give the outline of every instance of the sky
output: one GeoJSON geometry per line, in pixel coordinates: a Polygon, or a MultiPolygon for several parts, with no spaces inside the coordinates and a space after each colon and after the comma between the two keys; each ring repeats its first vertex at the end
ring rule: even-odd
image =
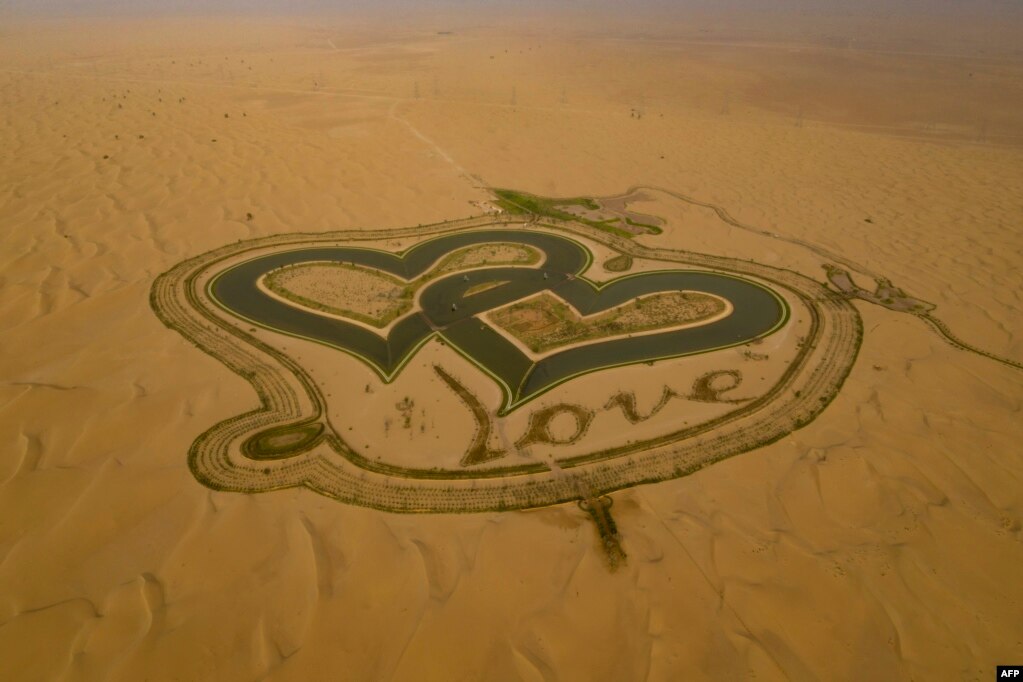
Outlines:
{"type": "Polygon", "coordinates": [[[412,10],[420,12],[475,11],[509,13],[538,11],[552,8],[561,11],[598,11],[602,13],[654,13],[677,14],[689,11],[716,11],[753,10],[766,13],[806,13],[832,15],[860,15],[925,13],[969,15],[976,18],[1023,14],[1023,0],[0,0],[0,13],[11,15],[32,14],[68,16],[235,14],[308,14],[361,12],[370,11],[376,13],[398,10],[412,10]]]}

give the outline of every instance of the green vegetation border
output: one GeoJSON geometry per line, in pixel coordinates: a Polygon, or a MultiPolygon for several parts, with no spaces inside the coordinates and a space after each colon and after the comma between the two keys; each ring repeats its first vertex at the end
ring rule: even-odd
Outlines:
{"type": "MultiPolygon", "coordinates": [[[[326,436],[329,452],[319,448],[304,456],[285,461],[271,473],[255,470],[232,456],[233,443],[257,427],[276,426],[302,415],[301,393],[312,402],[314,420],[325,420],[322,394],[292,359],[204,309],[194,292],[193,281],[216,263],[246,251],[293,243],[304,238],[324,244],[422,234],[516,222],[508,219],[485,217],[442,223],[412,230],[280,235],[224,247],[187,260],[157,278],[149,300],[160,320],[251,383],[260,399],[261,407],[214,425],[197,438],[189,452],[189,464],[198,480],[215,489],[255,492],[304,486],[344,502],[393,511],[410,512],[469,512],[543,506],[578,499],[581,485],[595,494],[685,475],[713,462],[770,443],[807,424],[834,398],[852,367],[862,338],[862,323],[854,307],[805,276],[790,270],[749,265],[750,273],[788,289],[807,304],[813,318],[811,341],[817,338],[821,320],[815,304],[823,301],[854,326],[843,359],[824,358],[832,367],[811,372],[810,380],[824,372],[825,387],[820,396],[804,390],[800,409],[790,406],[792,420],[757,442],[726,443],[704,459],[692,461],[685,457],[690,448],[663,451],[660,446],[686,439],[694,433],[690,429],[640,444],[648,449],[638,453],[633,445],[630,461],[585,468],[569,481],[553,482],[545,469],[542,480],[523,470],[517,482],[471,488],[444,486],[425,488],[419,483],[375,479],[357,484],[369,471],[355,477],[338,467],[335,452],[356,463],[350,448],[332,432],[326,436]],[[765,270],[788,276],[806,285],[812,283],[819,297],[811,299],[786,284],[765,274],[765,270]],[[287,376],[268,366],[260,358],[244,349],[249,345],[287,370],[287,376]],[[298,383],[298,392],[287,380],[288,375],[298,383]],[[337,480],[322,474],[325,466],[337,480]],[[188,306],[175,299],[183,294],[188,306]],[[223,338],[225,333],[243,344],[223,338]]],[[[540,226],[582,235],[641,258],[713,262],[729,270],[743,263],[735,259],[627,245],[601,231],[584,225],[551,220],[540,226]]],[[[813,344],[809,342],[770,393],[756,402],[764,404],[791,384],[813,344]]],[[[749,410],[739,410],[727,416],[731,422],[750,415],[749,410]]],[[[703,432],[724,424],[717,420],[704,425],[703,432]]],[[[483,483],[487,473],[504,476],[493,470],[472,477],[483,483]]],[[[415,479],[434,479],[434,475],[418,475],[415,479]]]]}
{"type": "MultiPolygon", "coordinates": [[[[426,343],[435,338],[441,338],[459,354],[495,381],[502,388],[503,400],[498,415],[503,416],[571,380],[596,372],[633,365],[704,354],[743,345],[752,339],[745,339],[735,342],[685,353],[670,353],[646,359],[603,365],[569,375],[537,392],[518,400],[513,399],[521,385],[514,390],[499,376],[477,361],[441,331],[431,333],[410,349],[401,359],[392,372],[388,373],[371,359],[353,350],[304,335],[279,329],[255,319],[241,315],[224,305],[215,295],[213,290],[216,280],[231,268],[212,276],[206,286],[206,294],[220,309],[237,318],[264,329],[332,348],[359,359],[372,368],[384,383],[391,383],[426,343]]],[[[790,319],[791,312],[787,302],[772,289],[750,279],[729,273],[687,268],[689,272],[712,275],[740,280],[764,289],[774,297],[782,310],[782,315],[776,325],[756,338],[766,338],[781,329],[790,319]]],[[[576,274],[576,278],[586,283],[598,292],[612,284],[629,279],[664,272],[672,272],[677,269],[652,270],[632,273],[603,282],[593,281],[581,274],[593,265],[593,254],[584,244],[570,237],[565,237],[578,245],[587,254],[587,259],[576,274]]],[[[433,240],[423,240],[397,254],[403,256],[419,246],[433,240]]],[[[394,253],[380,249],[366,248],[371,251],[394,253]]],[[[289,249],[290,252],[310,249],[289,249]]],[[[236,267],[247,261],[242,261],[232,266],[236,267]]],[[[528,373],[521,381],[529,379],[528,373]]],[[[546,290],[556,296],[554,290],[546,290]]]]}

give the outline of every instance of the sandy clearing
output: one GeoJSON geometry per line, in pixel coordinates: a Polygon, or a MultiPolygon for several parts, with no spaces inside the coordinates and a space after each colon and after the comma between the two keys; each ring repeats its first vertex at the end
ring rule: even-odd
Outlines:
{"type": "MultiPolygon", "coordinates": [[[[616,493],[614,510],[630,563],[615,575],[606,572],[589,520],[573,505],[513,514],[399,516],[341,505],[301,489],[251,496],[211,492],[198,484],[185,466],[188,447],[210,424],[258,405],[248,385],[160,324],[147,307],[151,280],[179,260],[239,239],[284,232],[418,225],[476,213],[469,201],[487,201],[436,149],[387,117],[387,107],[401,99],[402,118],[485,183],[550,194],[612,196],[646,182],[725,207],[742,223],[829,249],[929,301],[953,329],[997,353],[1023,358],[1019,216],[1023,210],[1023,161],[1012,137],[1019,129],[1019,61],[996,40],[1019,27],[980,32],[969,22],[878,25],[807,17],[736,38],[741,19],[696,24],[720,45],[713,56],[695,39],[680,53],[655,40],[677,27],[649,26],[650,38],[615,42],[605,26],[515,32],[475,28],[474,40],[445,43],[427,30],[410,39],[435,49],[432,56],[390,62],[394,36],[337,25],[202,22],[6,28],[0,54],[10,71],[0,72],[0,217],[8,228],[0,261],[0,319],[6,351],[0,360],[0,479],[0,656],[28,679],[309,679],[319,677],[418,679],[538,677],[641,679],[982,677],[1020,651],[1021,479],[1020,376],[994,363],[950,348],[918,319],[857,302],[867,330],[855,369],[835,402],[814,423],[778,442],[676,481],[616,493]],[[804,43],[828,32],[868,43],[820,47],[841,57],[765,60],[763,42],[804,43]],[[862,84],[812,101],[800,84],[808,69],[813,81],[862,84]],[[902,76],[890,81],[850,59],[864,50],[902,76]],[[275,108],[248,104],[247,95],[282,91],[299,99],[275,108]],[[356,136],[330,137],[323,125],[358,118],[356,136]],[[971,52],[984,42],[998,61],[971,52]]],[[[664,217],[670,229],[649,243],[780,263],[823,281],[820,259],[803,248],[722,224],[715,216],[665,197],[635,207],[664,217]]],[[[640,408],[655,403],[658,367],[636,384],[640,408]]],[[[493,383],[466,370],[458,376],[496,403],[493,383]]],[[[436,392],[437,413],[464,420],[455,400],[436,392]]],[[[563,388],[581,401],[594,386],[572,382],[563,388]]],[[[356,395],[341,412],[358,416],[356,395]]]]}

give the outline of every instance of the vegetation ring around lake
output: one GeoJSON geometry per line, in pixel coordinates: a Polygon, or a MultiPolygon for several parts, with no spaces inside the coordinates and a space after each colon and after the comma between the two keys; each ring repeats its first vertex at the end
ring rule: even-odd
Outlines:
{"type": "MultiPolygon", "coordinates": [[[[187,457],[195,478],[213,489],[253,493],[302,486],[340,501],[396,512],[473,512],[529,508],[606,494],[622,488],[684,476],[722,458],[753,450],[809,423],[837,394],[857,354],[863,327],[853,305],[818,282],[792,271],[718,256],[645,247],[602,228],[572,219],[550,218],[531,222],[530,231],[572,239],[587,239],[631,258],[674,262],[679,268],[720,274],[734,279],[763,282],[797,301],[808,328],[797,353],[778,382],[759,396],[744,400],[721,418],[622,446],[563,459],[557,473],[546,465],[529,463],[456,470],[410,470],[378,462],[353,448],[344,436],[346,428],[328,416],[328,399],[299,360],[251,331],[256,326],[227,312],[210,294],[209,283],[218,274],[257,255],[412,238],[425,245],[444,236],[490,230],[522,232],[520,217],[507,215],[481,217],[406,230],[288,234],[235,243],[184,261],[155,280],[149,301],[160,320],[251,384],[260,403],[256,408],[214,424],[194,440],[187,457]]],[[[464,292],[482,283],[444,275],[429,284],[447,282],[437,293],[464,292]]],[[[470,293],[463,301],[476,300],[483,309],[504,295],[500,286],[470,293]]],[[[432,322],[446,326],[445,338],[456,343],[459,322],[436,311],[432,322]]],[[[730,385],[722,380],[710,386],[720,394],[730,385]]],[[[512,282],[515,265],[500,277],[512,282]]],[[[522,287],[531,275],[512,284],[522,287]]]]}

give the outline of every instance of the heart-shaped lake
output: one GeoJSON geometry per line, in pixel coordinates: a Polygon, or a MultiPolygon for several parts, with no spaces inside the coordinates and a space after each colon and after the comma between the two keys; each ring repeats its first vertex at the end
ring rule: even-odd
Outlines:
{"type": "Polygon", "coordinates": [[[605,368],[695,354],[747,343],[779,329],[789,313],[783,299],[765,286],[735,275],[679,269],[636,273],[598,284],[582,276],[593,257],[581,243],[560,235],[526,230],[484,230],[450,235],[423,242],[399,254],[354,247],[325,247],[286,251],[259,256],[229,268],[211,281],[210,293],[226,309],[252,323],[335,347],[364,361],[390,382],[427,339],[438,334],[501,384],[505,398],[500,412],[507,413],[566,380],[605,368]],[[260,283],[268,274],[311,264],[364,268],[391,275],[410,285],[421,281],[415,307],[391,324],[385,334],[341,315],[324,315],[314,299],[277,294],[260,283]],[[716,303],[705,316],[687,314],[687,299],[676,299],[675,311],[659,306],[662,319],[645,321],[639,314],[636,327],[613,334],[605,327],[584,324],[575,344],[535,358],[481,317],[487,313],[548,292],[566,303],[579,316],[594,317],[645,297],[668,292],[686,292],[691,297],[716,303]],[[482,266],[444,274],[430,273],[453,254],[471,247],[496,244],[524,246],[538,250],[544,259],[541,264],[509,267],[482,266]],[[655,333],[658,326],[670,329],[655,333]]]}
{"type": "Polygon", "coordinates": [[[863,329],[855,307],[820,283],[793,271],[723,257],[645,247],[583,224],[525,225],[510,217],[484,217],[424,228],[378,232],[280,235],[236,243],[184,261],[155,280],[150,304],[163,321],[252,385],[259,407],[217,423],[196,438],[189,452],[190,469],[201,482],[215,489],[254,492],[301,486],[349,503],[404,512],[482,511],[533,507],[597,496],[620,488],[683,476],[724,457],[755,449],[809,423],[835,396],[856,357],[863,329]]]}

